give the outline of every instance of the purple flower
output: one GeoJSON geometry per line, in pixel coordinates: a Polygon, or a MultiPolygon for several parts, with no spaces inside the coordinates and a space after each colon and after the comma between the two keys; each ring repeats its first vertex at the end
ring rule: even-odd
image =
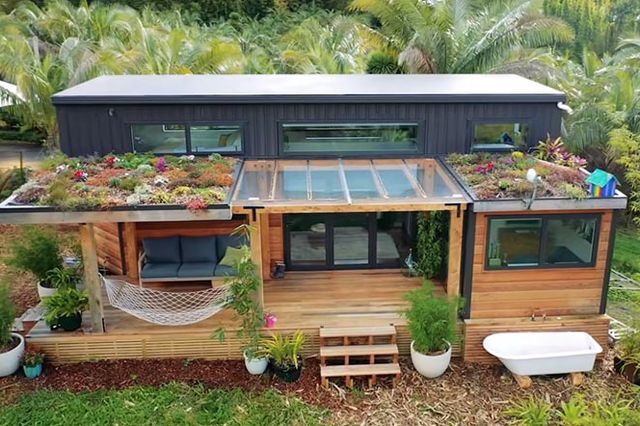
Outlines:
{"type": "Polygon", "coordinates": [[[159,157],[156,163],[156,170],[159,172],[163,172],[167,170],[167,166],[166,161],[164,157],[159,157]]]}

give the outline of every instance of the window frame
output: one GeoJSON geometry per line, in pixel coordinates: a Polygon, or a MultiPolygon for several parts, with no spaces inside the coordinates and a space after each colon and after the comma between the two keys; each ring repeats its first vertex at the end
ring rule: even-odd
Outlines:
{"type": "Polygon", "coordinates": [[[546,269],[561,269],[590,268],[595,267],[597,260],[597,256],[600,239],[600,233],[602,217],[602,213],[582,213],[578,214],[548,214],[526,215],[491,215],[486,217],[486,226],[487,234],[485,239],[484,254],[484,271],[515,270],[546,269]],[[489,263],[489,251],[491,235],[491,223],[493,219],[540,219],[541,222],[538,261],[538,265],[506,266],[491,266],[489,263]],[[570,264],[560,264],[544,263],[543,260],[548,241],[547,234],[549,220],[556,220],[559,219],[595,219],[594,239],[592,247],[591,258],[588,263],[570,264]]]}
{"type": "MultiPolygon", "coordinates": [[[[308,159],[327,158],[346,158],[362,156],[364,151],[336,151],[314,152],[287,152],[284,147],[285,133],[285,125],[342,125],[354,124],[365,125],[377,125],[393,122],[390,120],[364,120],[360,119],[346,120],[295,120],[277,120],[278,132],[278,158],[304,158],[308,159]]],[[[400,120],[392,123],[400,126],[404,125],[409,126],[413,125],[417,127],[416,140],[416,151],[411,151],[405,150],[392,152],[380,150],[366,152],[368,158],[404,158],[424,155],[425,151],[426,128],[425,124],[426,120],[400,120]]]]}
{"type": "MultiPolygon", "coordinates": [[[[528,125],[528,139],[532,133],[533,127],[532,123],[533,121],[531,117],[484,117],[482,118],[473,118],[468,120],[467,131],[467,147],[466,151],[470,152],[475,144],[474,142],[475,130],[475,126],[483,124],[513,124],[528,125]]],[[[529,147],[529,139],[525,143],[525,147],[529,147]]]]}
{"type": "Polygon", "coordinates": [[[181,153],[175,152],[153,152],[154,155],[184,155],[207,156],[214,154],[219,154],[223,156],[240,156],[244,154],[246,138],[246,130],[247,126],[245,121],[215,121],[217,120],[180,121],[170,122],[170,120],[164,120],[162,121],[138,121],[126,122],[125,125],[128,126],[129,136],[132,152],[137,153],[143,153],[136,150],[133,133],[133,126],[142,125],[157,125],[161,126],[172,125],[183,125],[185,128],[185,152],[181,153]],[[197,152],[192,150],[191,126],[226,126],[228,127],[235,126],[239,127],[241,138],[241,149],[237,151],[231,151],[223,152],[219,151],[197,152]]]}

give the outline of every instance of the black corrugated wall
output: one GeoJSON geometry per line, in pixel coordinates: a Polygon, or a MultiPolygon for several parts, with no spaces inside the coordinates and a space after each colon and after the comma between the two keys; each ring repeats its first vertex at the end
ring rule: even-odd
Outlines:
{"type": "Polygon", "coordinates": [[[530,124],[529,141],[533,146],[550,132],[551,136],[560,134],[562,112],[557,108],[555,103],[442,103],[438,104],[398,103],[344,103],[321,104],[302,103],[298,104],[251,104],[135,105],[57,105],[62,151],[71,156],[127,152],[132,150],[130,131],[130,123],[164,123],[169,124],[192,123],[244,123],[244,156],[248,158],[274,158],[279,156],[280,124],[284,122],[361,122],[374,121],[395,122],[417,122],[421,125],[422,153],[429,156],[457,152],[466,152],[470,149],[472,122],[477,121],[516,121],[530,124]]]}

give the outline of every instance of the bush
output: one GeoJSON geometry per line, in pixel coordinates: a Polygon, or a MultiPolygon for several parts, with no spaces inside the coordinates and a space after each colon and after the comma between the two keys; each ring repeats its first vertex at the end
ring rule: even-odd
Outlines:
{"type": "Polygon", "coordinates": [[[447,350],[449,346],[457,340],[456,319],[458,308],[460,304],[460,298],[437,297],[434,293],[434,285],[429,281],[425,281],[422,287],[408,293],[403,297],[411,304],[404,314],[408,322],[408,329],[414,342],[414,349],[420,353],[429,354],[447,350]]]}
{"type": "Polygon", "coordinates": [[[31,272],[45,286],[49,281],[48,275],[51,270],[62,267],[63,261],[60,250],[59,240],[54,231],[33,226],[26,226],[20,237],[14,240],[11,245],[12,255],[7,262],[8,265],[19,270],[31,272]]]}
{"type": "Polygon", "coordinates": [[[448,237],[448,212],[438,211],[437,212],[423,213],[418,213],[418,227],[416,247],[417,261],[417,266],[422,275],[425,279],[440,278],[446,276],[446,268],[448,237]]]}
{"type": "Polygon", "coordinates": [[[6,281],[0,282],[0,353],[11,343],[13,338],[11,334],[15,318],[15,307],[12,301],[9,287],[6,281]]]}
{"type": "Polygon", "coordinates": [[[89,306],[89,301],[87,293],[73,288],[65,288],[60,290],[52,296],[45,298],[43,302],[47,312],[44,317],[47,324],[52,325],[56,324],[61,318],[74,316],[87,310],[89,306]]]}

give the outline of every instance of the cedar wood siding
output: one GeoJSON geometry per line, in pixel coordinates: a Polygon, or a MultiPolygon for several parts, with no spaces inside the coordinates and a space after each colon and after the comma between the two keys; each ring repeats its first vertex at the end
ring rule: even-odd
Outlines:
{"type": "Polygon", "coordinates": [[[417,122],[420,126],[420,154],[430,156],[469,151],[471,138],[471,122],[475,120],[510,120],[527,122],[530,127],[528,140],[532,146],[548,134],[560,135],[561,113],[554,102],[540,103],[322,103],[274,104],[173,104],[82,105],[64,104],[56,105],[58,118],[62,151],[71,156],[128,152],[132,150],[130,123],[156,123],[223,122],[244,124],[243,156],[247,158],[279,158],[280,123],[285,122],[417,122]]]}
{"type": "MultiPolygon", "coordinates": [[[[472,272],[472,284],[470,300],[470,319],[477,319],[527,317],[535,312],[536,316],[596,315],[600,313],[601,300],[607,263],[610,232],[612,228],[613,211],[580,211],[562,212],[545,212],[551,214],[565,213],[569,216],[579,213],[602,213],[601,219],[595,267],[566,268],[495,270],[485,270],[485,255],[487,236],[488,214],[478,213],[476,217],[475,238],[472,272]]],[[[532,214],[531,212],[508,213],[503,215],[532,214]]],[[[490,214],[495,217],[501,214],[490,214]]]]}

